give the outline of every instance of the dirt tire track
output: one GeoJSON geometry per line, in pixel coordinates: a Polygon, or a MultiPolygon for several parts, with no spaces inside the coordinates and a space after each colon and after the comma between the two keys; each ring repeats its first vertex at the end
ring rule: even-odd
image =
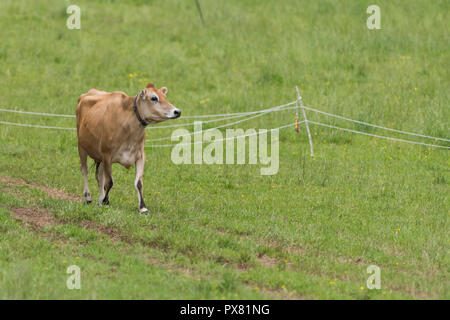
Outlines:
{"type": "Polygon", "coordinates": [[[26,208],[20,208],[12,207],[10,209],[13,214],[15,219],[38,228],[56,225],[59,224],[58,220],[51,215],[50,213],[45,210],[39,209],[41,210],[33,210],[26,208]]]}
{"type": "Polygon", "coordinates": [[[14,186],[26,186],[43,191],[49,196],[54,199],[59,200],[78,201],[82,200],[81,196],[74,195],[58,189],[56,188],[38,185],[37,184],[29,183],[22,179],[17,178],[7,177],[0,176],[0,182],[14,186]]]}

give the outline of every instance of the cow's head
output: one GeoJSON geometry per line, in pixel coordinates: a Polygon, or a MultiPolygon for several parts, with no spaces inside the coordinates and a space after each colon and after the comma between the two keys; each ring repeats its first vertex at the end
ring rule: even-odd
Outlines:
{"type": "Polygon", "coordinates": [[[168,89],[164,87],[157,89],[153,83],[149,83],[146,88],[141,91],[138,96],[137,99],[138,110],[142,118],[149,123],[156,123],[164,121],[168,119],[174,119],[180,117],[181,111],[166,100],[166,96],[168,89]]]}

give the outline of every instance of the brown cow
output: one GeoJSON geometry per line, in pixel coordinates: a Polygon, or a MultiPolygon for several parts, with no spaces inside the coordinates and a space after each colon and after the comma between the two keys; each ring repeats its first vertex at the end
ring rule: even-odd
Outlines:
{"type": "Polygon", "coordinates": [[[81,94],[76,111],[78,143],[81,170],[84,180],[84,198],[87,203],[92,203],[87,177],[88,172],[87,161],[89,155],[96,162],[96,176],[100,191],[99,204],[109,204],[108,194],[113,185],[112,170],[112,163],[119,163],[127,168],[135,164],[136,174],[134,185],[137,191],[139,202],[139,209],[141,213],[148,213],[143,198],[143,183],[142,179],[145,161],[144,145],[145,141],[145,127],[149,124],[153,124],[180,117],[181,111],[166,100],[167,88],[163,87],[158,90],[152,82],[136,96],[129,96],[122,92],[108,92],[92,89],[86,94],[81,94]]]}

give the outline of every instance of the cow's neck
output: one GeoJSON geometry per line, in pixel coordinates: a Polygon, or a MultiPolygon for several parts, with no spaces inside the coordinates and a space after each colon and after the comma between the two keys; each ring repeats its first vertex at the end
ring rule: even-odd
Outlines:
{"type": "Polygon", "coordinates": [[[122,135],[126,136],[135,141],[139,143],[145,140],[145,134],[146,128],[141,124],[136,116],[136,114],[133,110],[133,106],[135,97],[130,95],[125,101],[125,106],[123,107],[127,109],[128,114],[126,118],[128,120],[124,120],[122,127],[122,135]]]}
{"type": "Polygon", "coordinates": [[[143,119],[139,111],[139,109],[137,105],[137,95],[133,100],[133,110],[136,116],[136,117],[139,122],[139,124],[145,128],[149,123],[143,119]]]}

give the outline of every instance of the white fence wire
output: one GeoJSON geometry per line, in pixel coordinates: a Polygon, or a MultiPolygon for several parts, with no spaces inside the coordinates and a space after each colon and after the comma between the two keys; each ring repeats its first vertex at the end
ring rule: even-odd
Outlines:
{"type": "MultiPolygon", "coordinates": [[[[283,110],[287,110],[289,108],[283,108],[285,107],[295,103],[296,102],[291,102],[291,103],[274,107],[260,111],[256,115],[243,119],[233,122],[225,124],[212,128],[204,130],[195,131],[191,133],[183,135],[175,136],[174,138],[184,137],[186,136],[190,136],[197,133],[212,131],[213,130],[222,128],[227,127],[251,120],[262,116],[271,112],[283,110]]],[[[167,137],[152,139],[148,139],[145,141],[149,142],[158,141],[171,140],[173,136],[167,136],[167,137]]]]}
{"type": "Polygon", "coordinates": [[[449,142],[450,142],[450,140],[442,138],[424,135],[416,133],[404,131],[386,127],[381,126],[361,121],[352,119],[345,117],[329,113],[315,109],[307,107],[304,107],[304,109],[321,114],[340,119],[364,125],[390,131],[404,134],[409,135],[421,137],[449,142]]]}
{"type": "Polygon", "coordinates": [[[345,131],[374,137],[381,138],[393,141],[410,143],[414,144],[423,145],[431,147],[436,147],[441,148],[450,149],[450,147],[439,145],[430,144],[402,139],[385,136],[373,134],[365,132],[349,129],[336,126],[308,120],[308,122],[317,125],[326,127],[345,131]]]}
{"type": "Polygon", "coordinates": [[[44,113],[34,112],[11,109],[8,109],[0,108],[0,111],[5,112],[15,113],[31,115],[40,116],[59,117],[75,118],[76,116],[74,115],[62,114],[44,113]]]}
{"type": "MultiPolygon", "coordinates": [[[[244,116],[264,112],[270,109],[283,108],[292,105],[296,103],[296,100],[288,103],[267,109],[258,110],[245,112],[234,113],[214,114],[195,115],[187,116],[182,117],[188,119],[191,118],[206,118],[221,117],[240,116],[244,116]]],[[[21,110],[11,109],[0,108],[0,112],[6,112],[22,114],[38,116],[60,117],[75,118],[77,116],[68,114],[63,114],[45,113],[25,111],[21,110]]]]}
{"type": "MultiPolygon", "coordinates": [[[[222,128],[228,127],[260,117],[269,113],[274,112],[296,109],[296,106],[290,107],[298,102],[298,100],[270,108],[260,110],[236,113],[210,114],[187,116],[183,116],[183,118],[201,119],[206,118],[219,118],[202,121],[202,124],[229,120],[237,118],[245,118],[232,122],[217,126],[213,128],[193,132],[189,134],[151,139],[145,141],[152,142],[168,140],[196,134],[222,128]]],[[[338,119],[355,123],[366,126],[407,135],[419,137],[439,141],[450,142],[450,139],[443,138],[395,129],[357,120],[308,107],[302,106],[306,110],[338,119]]],[[[446,146],[403,139],[380,135],[370,133],[341,127],[329,124],[308,120],[308,123],[330,128],[358,134],[395,141],[446,149],[450,149],[450,147],[446,146]]],[[[23,114],[36,116],[55,117],[75,118],[75,115],[46,113],[0,108],[0,112],[5,112],[23,114]]],[[[11,122],[5,121],[0,121],[0,124],[12,126],[28,127],[44,129],[71,130],[76,130],[76,128],[51,126],[11,122]]],[[[177,124],[162,126],[154,126],[148,128],[150,129],[182,127],[194,125],[195,122],[177,124]]],[[[152,145],[146,146],[154,148],[175,146],[175,144],[152,145]]],[[[276,130],[296,125],[294,123],[271,129],[269,131],[276,130]]],[[[234,136],[233,138],[238,138],[244,136],[234,136]]],[[[223,141],[229,138],[214,141],[223,141]]],[[[193,142],[189,144],[194,144],[199,142],[193,142]]]]}
{"type": "Polygon", "coordinates": [[[27,127],[40,128],[45,129],[49,129],[68,130],[76,130],[76,128],[59,127],[55,126],[47,126],[30,124],[16,123],[4,121],[0,121],[0,124],[15,126],[27,127]]]}
{"type": "MultiPolygon", "coordinates": [[[[241,135],[218,139],[207,141],[196,141],[188,143],[167,144],[163,145],[148,145],[145,147],[154,148],[169,147],[184,145],[191,145],[205,143],[212,143],[225,141],[230,140],[252,136],[261,134],[261,132],[256,132],[252,133],[241,135]]],[[[265,132],[270,132],[281,129],[294,126],[297,124],[295,123],[291,123],[289,124],[285,125],[275,128],[269,129],[265,132]]],[[[299,124],[303,123],[305,121],[300,121],[299,124]]]]}

